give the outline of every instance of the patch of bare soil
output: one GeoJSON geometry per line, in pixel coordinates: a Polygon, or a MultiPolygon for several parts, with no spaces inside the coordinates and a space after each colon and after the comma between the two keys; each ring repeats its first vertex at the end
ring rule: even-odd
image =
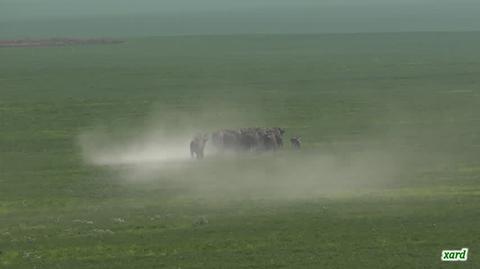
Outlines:
{"type": "Polygon", "coordinates": [[[49,39],[28,39],[6,40],[0,40],[0,47],[59,47],[64,46],[87,45],[93,45],[116,44],[123,43],[126,41],[122,40],[103,38],[82,39],[76,38],[53,38],[49,39]]]}

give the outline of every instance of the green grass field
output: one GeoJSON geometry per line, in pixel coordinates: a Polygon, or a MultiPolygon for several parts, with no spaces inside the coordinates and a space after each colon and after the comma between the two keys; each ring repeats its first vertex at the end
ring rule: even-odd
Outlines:
{"type": "MultiPolygon", "coordinates": [[[[123,44],[48,48],[0,48],[0,268],[479,268],[480,180],[480,32],[466,33],[424,33],[312,35],[195,36],[128,39],[123,44]],[[128,165],[105,166],[92,164],[85,156],[85,138],[94,152],[113,147],[120,148],[159,130],[169,137],[201,131],[247,126],[284,126],[288,135],[302,135],[304,142],[302,152],[294,152],[288,147],[274,154],[247,155],[228,158],[209,156],[202,162],[186,161],[180,166],[149,163],[148,175],[140,173],[145,169],[128,165]],[[457,249],[470,247],[469,261],[461,263],[447,263],[440,260],[441,249],[457,249]],[[196,224],[204,216],[209,223],[196,224]]],[[[185,159],[189,155],[185,140],[185,159]]]]}

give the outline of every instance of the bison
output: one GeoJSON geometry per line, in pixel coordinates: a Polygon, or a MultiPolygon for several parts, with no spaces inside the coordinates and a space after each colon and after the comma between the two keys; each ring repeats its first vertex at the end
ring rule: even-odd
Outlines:
{"type": "Polygon", "coordinates": [[[285,131],[283,128],[243,128],[239,130],[232,130],[226,129],[215,132],[212,135],[212,141],[215,146],[221,150],[248,151],[252,151],[275,150],[283,146],[283,135],[285,131]]]}
{"type": "MultiPolygon", "coordinates": [[[[285,129],[277,127],[273,128],[242,128],[238,130],[224,129],[211,133],[211,139],[214,146],[221,151],[227,150],[234,151],[275,151],[283,146],[283,134],[285,133],[285,129]]],[[[204,149],[208,140],[208,135],[196,135],[190,143],[190,151],[192,158],[200,159],[204,157],[204,149]]],[[[298,139],[298,145],[301,143],[298,139]]]]}
{"type": "Polygon", "coordinates": [[[212,134],[212,141],[214,145],[215,146],[219,149],[223,150],[227,149],[228,150],[238,150],[241,146],[241,132],[236,130],[225,129],[223,130],[217,131],[213,133],[212,134]]]}
{"type": "Polygon", "coordinates": [[[291,144],[294,149],[299,150],[301,146],[301,137],[299,136],[295,136],[290,139],[291,144]]]}
{"type": "Polygon", "coordinates": [[[190,143],[190,150],[191,156],[192,158],[197,157],[195,158],[200,159],[204,157],[204,150],[206,143],[208,140],[208,136],[206,135],[196,135],[190,143]]]}

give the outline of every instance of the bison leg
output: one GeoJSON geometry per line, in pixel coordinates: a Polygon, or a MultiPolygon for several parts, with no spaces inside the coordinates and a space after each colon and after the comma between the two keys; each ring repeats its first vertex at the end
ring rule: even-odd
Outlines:
{"type": "Polygon", "coordinates": [[[193,142],[190,144],[190,148],[191,158],[194,158],[195,151],[194,147],[193,142]]]}

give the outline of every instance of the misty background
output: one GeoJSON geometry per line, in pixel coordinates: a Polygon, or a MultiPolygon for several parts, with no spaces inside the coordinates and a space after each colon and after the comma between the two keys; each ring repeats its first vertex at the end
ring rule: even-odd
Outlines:
{"type": "Polygon", "coordinates": [[[226,0],[140,0],[136,1],[116,0],[0,0],[0,38],[79,37],[139,37],[143,36],[224,34],[325,33],[378,32],[441,31],[480,31],[480,1],[476,0],[323,0],[300,0],[296,1],[276,0],[246,0],[242,1],[226,0]]]}

